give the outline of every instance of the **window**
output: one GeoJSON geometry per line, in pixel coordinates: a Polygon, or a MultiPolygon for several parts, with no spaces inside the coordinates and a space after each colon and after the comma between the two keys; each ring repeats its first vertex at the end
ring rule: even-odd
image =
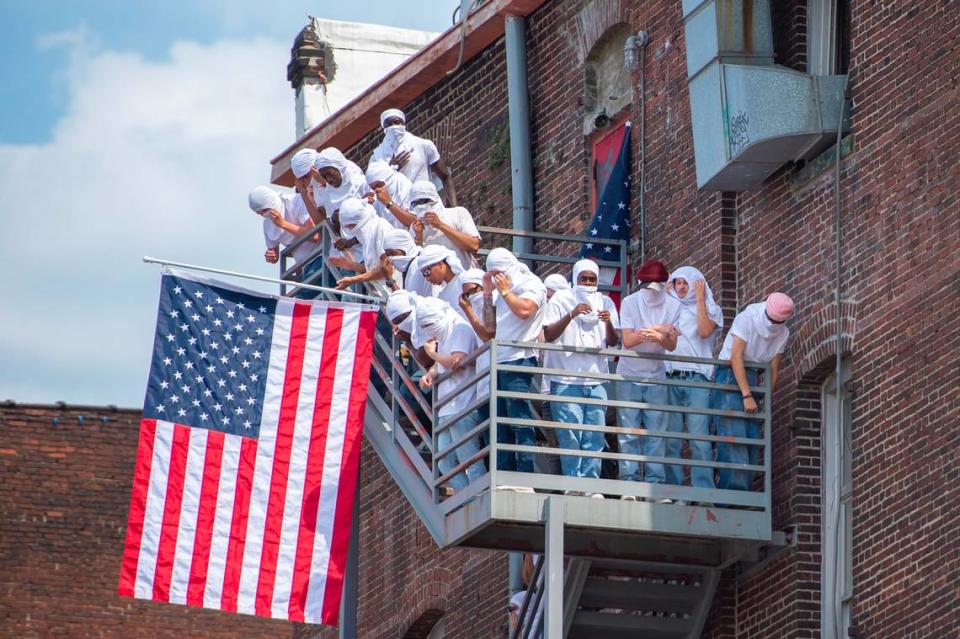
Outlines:
{"type": "Polygon", "coordinates": [[[841,370],[841,394],[838,401],[835,377],[831,376],[823,385],[822,396],[821,462],[822,476],[821,547],[822,555],[821,626],[823,639],[846,639],[851,623],[852,579],[852,471],[851,438],[852,414],[850,394],[845,390],[851,376],[845,362],[841,370]]]}
{"type": "Polygon", "coordinates": [[[807,0],[807,70],[810,75],[843,75],[848,73],[850,54],[850,0],[807,0]]]}

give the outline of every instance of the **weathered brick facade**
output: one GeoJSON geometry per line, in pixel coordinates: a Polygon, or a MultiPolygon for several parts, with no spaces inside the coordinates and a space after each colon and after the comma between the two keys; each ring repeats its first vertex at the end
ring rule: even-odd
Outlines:
{"type": "Polygon", "coordinates": [[[102,409],[0,405],[0,637],[45,639],[54,637],[151,638],[183,639],[191,637],[227,638],[246,637],[289,639],[292,626],[286,622],[123,598],[116,595],[139,430],[139,412],[102,409]]]}
{"type": "MultiPolygon", "coordinates": [[[[853,370],[854,558],[854,626],[858,637],[960,637],[960,553],[954,537],[960,523],[957,452],[960,442],[958,396],[960,340],[956,309],[960,301],[960,142],[958,6],[946,0],[923,2],[851,2],[850,79],[852,130],[842,167],[842,348],[853,370]]],[[[832,371],[835,349],[833,163],[787,166],[748,193],[709,193],[696,190],[680,1],[555,0],[528,18],[528,56],[537,230],[579,234],[589,219],[589,146],[582,130],[583,49],[596,29],[582,22],[586,5],[619,5],[592,14],[614,16],[652,35],[646,54],[645,199],[648,223],[647,253],[675,266],[691,262],[706,273],[729,321],[736,310],[774,290],[786,291],[797,302],[790,346],[775,399],[774,458],[774,528],[794,532],[795,544],[771,562],[738,578],[732,570],[725,574],[704,636],[717,637],[816,638],[820,634],[820,387],[832,371]]],[[[502,39],[405,107],[409,129],[435,139],[456,176],[460,198],[482,225],[510,225],[511,209],[504,46],[502,39]]],[[[777,63],[803,70],[806,57],[806,1],[772,0],[777,63]]],[[[393,636],[402,636],[407,607],[367,604],[372,576],[361,567],[361,628],[371,618],[395,620],[393,636]]],[[[639,199],[639,164],[643,156],[638,129],[634,129],[634,209],[639,199]]],[[[379,134],[374,132],[347,152],[364,163],[379,134]]],[[[426,566],[448,564],[448,554],[417,549],[426,566]]],[[[487,637],[473,628],[447,624],[447,637],[487,637]]],[[[364,552],[380,556],[379,565],[399,549],[364,545],[364,552]]],[[[419,585],[412,572],[392,586],[405,590],[419,585]]],[[[639,99],[633,100],[631,119],[639,122],[639,99]]],[[[364,471],[376,473],[377,463],[367,456],[364,471]]]]}
{"type": "MultiPolygon", "coordinates": [[[[960,365],[960,329],[956,309],[960,301],[960,95],[959,8],[952,0],[852,2],[850,79],[852,130],[842,170],[842,351],[850,360],[854,398],[853,447],[853,622],[858,638],[939,638],[960,637],[960,553],[955,535],[960,528],[960,365]]],[[[584,24],[585,6],[613,5],[593,15],[614,16],[652,37],[646,53],[646,140],[634,130],[634,206],[639,202],[640,161],[646,166],[647,253],[672,267],[691,262],[705,272],[727,317],[773,290],[784,290],[797,302],[790,345],[774,403],[774,527],[793,532],[794,544],[771,561],[747,573],[725,571],[704,635],[713,639],[820,639],[820,512],[821,385],[832,369],[835,351],[833,172],[788,165],[751,193],[709,193],[696,190],[680,0],[553,0],[528,18],[528,55],[537,230],[580,234],[589,219],[589,146],[582,129],[583,59],[597,25],[584,24]]],[[[15,636],[195,636],[290,636],[290,625],[113,597],[134,459],[136,414],[109,414],[109,423],[77,425],[75,412],[64,412],[59,427],[50,422],[57,411],[10,408],[1,411],[3,633],[15,636]]],[[[365,638],[424,637],[441,617],[449,639],[484,639],[503,636],[507,590],[505,555],[470,550],[439,551],[368,445],[363,448],[362,466],[359,630],[365,638]]],[[[462,202],[486,225],[510,225],[511,205],[505,52],[501,39],[407,106],[408,129],[436,140],[454,172],[462,202]]],[[[804,69],[806,19],[803,0],[773,0],[777,62],[804,69]]],[[[374,131],[346,153],[364,164],[379,136],[374,131]]],[[[334,638],[334,631],[298,626],[294,636],[334,638]]],[[[639,74],[634,74],[633,122],[639,122],[639,74]]]]}

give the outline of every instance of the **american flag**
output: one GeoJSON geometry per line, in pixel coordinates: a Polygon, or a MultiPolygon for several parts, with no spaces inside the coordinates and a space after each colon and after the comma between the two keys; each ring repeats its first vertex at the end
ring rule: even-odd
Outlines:
{"type": "Polygon", "coordinates": [[[311,623],[337,624],[358,471],[360,443],[376,315],[376,307],[270,297],[169,271],[162,279],[156,334],[141,426],[128,525],[118,588],[119,595],[311,623]]]}
{"type": "MultiPolygon", "coordinates": [[[[605,181],[598,179],[601,189],[597,196],[597,209],[585,235],[591,237],[605,239],[629,240],[631,220],[630,194],[631,178],[631,123],[626,121],[619,147],[612,163],[595,167],[599,177],[606,177],[605,181]]],[[[614,245],[597,243],[585,243],[581,251],[581,257],[595,260],[610,261],[619,261],[619,250],[614,245]]],[[[601,269],[600,279],[602,284],[619,286],[621,277],[626,277],[617,268],[605,267],[601,269]]],[[[619,302],[619,295],[611,294],[614,301],[619,302]]]]}

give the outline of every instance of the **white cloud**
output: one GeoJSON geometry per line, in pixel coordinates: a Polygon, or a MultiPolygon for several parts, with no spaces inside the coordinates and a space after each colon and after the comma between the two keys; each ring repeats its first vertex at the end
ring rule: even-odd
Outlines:
{"type": "Polygon", "coordinates": [[[145,384],[156,309],[158,267],[141,264],[140,257],[150,255],[273,276],[274,268],[263,263],[260,221],[245,207],[248,189],[269,179],[269,159],[293,139],[293,94],[284,74],[289,52],[287,43],[259,40],[220,41],[209,45],[177,42],[164,62],[148,62],[136,54],[97,50],[82,30],[45,38],[44,46],[69,46],[66,112],[55,128],[49,144],[0,146],[0,400],[140,405],[145,384]]]}

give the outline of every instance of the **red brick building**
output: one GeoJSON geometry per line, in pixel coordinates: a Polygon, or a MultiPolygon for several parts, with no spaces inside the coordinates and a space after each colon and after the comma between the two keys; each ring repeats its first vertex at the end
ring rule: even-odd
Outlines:
{"type": "MultiPolygon", "coordinates": [[[[454,175],[461,200],[483,225],[510,226],[512,201],[503,16],[525,15],[534,180],[535,230],[579,234],[591,218],[592,147],[607,129],[589,128],[606,100],[613,125],[628,117],[635,125],[633,193],[635,216],[642,186],[647,226],[646,254],[673,266],[695,264],[706,274],[729,321],[737,309],[780,289],[797,301],[789,348],[774,402],[774,530],[787,532],[790,543],[765,561],[736,564],[723,573],[703,635],[712,638],[828,639],[839,634],[821,624],[825,582],[850,578],[848,596],[836,595],[849,613],[849,634],[863,639],[960,637],[960,551],[955,537],[960,524],[960,398],[960,326],[955,309],[960,301],[960,89],[960,14],[949,0],[832,3],[849,16],[837,31],[837,52],[849,46],[849,68],[850,127],[844,138],[841,178],[841,353],[849,376],[843,395],[850,417],[835,424],[830,391],[836,348],[833,149],[803,162],[788,162],[749,191],[698,190],[683,9],[695,2],[615,0],[487,0],[469,18],[462,65],[454,72],[460,33],[454,29],[275,160],[274,179],[287,183],[287,158],[300,145],[341,147],[362,165],[378,139],[377,119],[383,107],[403,107],[410,131],[435,140],[454,175]],[[625,35],[645,30],[650,36],[642,72],[632,72],[603,85],[604,72],[625,35]],[[821,532],[827,490],[848,509],[849,544],[830,542],[821,532]],[[836,465],[837,434],[849,429],[849,479],[825,487],[823,461],[836,465]],[[824,543],[840,548],[837,565],[824,567],[824,543]],[[630,91],[604,98],[597,86],[630,91]]],[[[132,411],[12,406],[0,408],[0,564],[2,635],[22,637],[234,636],[333,637],[336,631],[116,598],[114,594],[132,475],[138,415],[132,411]]],[[[508,590],[505,552],[438,548],[370,445],[363,446],[357,636],[368,638],[437,637],[484,639],[504,636],[508,590]]],[[[775,63],[806,72],[811,38],[815,0],[771,0],[775,63]]]]}
{"type": "MultiPolygon", "coordinates": [[[[613,82],[632,94],[615,96],[607,117],[645,123],[643,140],[634,126],[634,212],[643,188],[647,225],[646,253],[674,266],[693,263],[705,272],[730,321],[737,310],[779,289],[797,302],[789,348],[774,401],[774,529],[789,532],[790,546],[749,570],[737,565],[723,574],[704,637],[827,638],[839,633],[821,628],[823,487],[820,461],[838,428],[828,407],[836,352],[834,150],[784,165],[749,190],[709,191],[697,189],[683,10],[700,2],[609,0],[483,2],[468,23],[464,63],[454,72],[459,34],[450,32],[274,160],[274,180],[288,182],[288,155],[301,146],[337,146],[362,165],[379,139],[377,116],[384,107],[404,108],[409,130],[436,141],[455,176],[459,197],[482,225],[510,226],[512,211],[504,15],[525,16],[536,231],[581,234],[591,217],[591,147],[604,130],[589,130],[598,107],[597,80],[614,39],[643,30],[650,34],[643,69],[613,82]]],[[[960,331],[955,308],[960,300],[960,114],[958,90],[960,15],[952,2],[833,2],[774,0],[770,3],[774,62],[802,73],[825,60],[835,74],[849,71],[849,131],[844,135],[840,189],[842,354],[844,358],[851,472],[836,495],[850,512],[848,549],[850,591],[843,598],[852,637],[948,637],[960,635],[957,581],[960,557],[953,534],[960,522],[956,465],[960,331]],[[823,9],[839,12],[836,22],[822,17],[823,9]]],[[[506,559],[478,551],[436,551],[421,532],[415,514],[385,482],[364,487],[361,534],[359,623],[361,637],[425,637],[414,620],[446,615],[445,637],[496,637],[506,596],[506,559]],[[419,540],[415,559],[387,533],[419,540]],[[477,606],[485,612],[462,626],[461,615],[477,606]],[[479,581],[473,561],[485,564],[479,581]]],[[[364,478],[385,475],[374,456],[366,455],[364,478]]]]}

